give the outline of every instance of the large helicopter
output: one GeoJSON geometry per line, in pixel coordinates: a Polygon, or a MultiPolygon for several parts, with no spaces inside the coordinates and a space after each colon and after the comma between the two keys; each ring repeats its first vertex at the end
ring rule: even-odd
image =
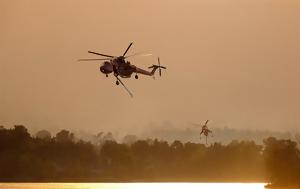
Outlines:
{"type": "MultiPolygon", "coordinates": [[[[145,54],[139,53],[127,56],[126,55],[133,43],[130,43],[129,45],[123,54],[123,55],[119,56],[115,56],[89,51],[87,52],[89,53],[101,56],[106,58],[84,59],[80,59],[77,61],[92,61],[105,60],[103,64],[100,67],[100,71],[108,77],[108,74],[113,73],[113,74],[116,79],[116,85],[122,84],[131,97],[133,97],[133,95],[130,91],[125,85],[120,78],[130,78],[133,73],[135,73],[135,79],[138,79],[138,74],[144,74],[142,75],[152,76],[154,75],[156,70],[158,69],[159,70],[159,74],[161,77],[161,69],[166,69],[166,67],[160,65],[160,60],[158,56],[158,65],[153,65],[147,68],[152,69],[151,71],[144,70],[136,66],[131,64],[130,62],[126,60],[127,58],[139,55],[145,56],[145,54]]],[[[146,55],[150,55],[152,54],[148,54],[146,55]]]]}
{"type": "Polygon", "coordinates": [[[201,135],[204,134],[206,139],[206,145],[207,143],[207,138],[211,133],[211,137],[213,137],[212,132],[213,131],[209,130],[207,125],[209,121],[208,119],[205,123],[206,124],[200,125],[202,124],[193,124],[196,126],[201,126],[200,139],[201,141],[201,135]]]}

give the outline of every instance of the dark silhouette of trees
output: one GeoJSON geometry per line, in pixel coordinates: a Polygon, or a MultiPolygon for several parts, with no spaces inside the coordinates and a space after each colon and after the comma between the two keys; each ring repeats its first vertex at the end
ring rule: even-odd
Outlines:
{"type": "Polygon", "coordinates": [[[61,131],[57,133],[55,138],[57,142],[63,142],[61,143],[69,142],[73,142],[75,138],[73,133],[68,132],[70,131],[65,130],[61,130],[61,131]]]}
{"type": "Polygon", "coordinates": [[[281,185],[298,184],[300,187],[300,151],[297,147],[297,143],[293,141],[289,140],[278,140],[273,137],[264,140],[265,148],[263,153],[267,170],[268,179],[272,182],[270,183],[281,185]]]}
{"type": "Polygon", "coordinates": [[[129,135],[125,137],[123,143],[116,142],[111,133],[99,133],[95,139],[97,143],[93,144],[75,138],[74,134],[66,130],[62,130],[53,137],[46,131],[39,131],[35,137],[31,137],[24,125],[16,125],[13,129],[0,128],[0,182],[17,181],[45,181],[49,182],[60,181],[84,182],[91,181],[106,181],[110,182],[119,181],[209,181],[248,182],[246,181],[281,183],[299,183],[300,171],[300,153],[296,142],[289,140],[278,140],[274,138],[264,139],[264,146],[256,144],[252,141],[233,141],[226,145],[215,143],[209,146],[202,144],[189,142],[185,143],[177,140],[171,143],[155,139],[139,140],[134,136],[129,135]]]}
{"type": "Polygon", "coordinates": [[[81,141],[77,142],[78,143],[73,142],[73,135],[68,131],[60,131],[55,138],[45,140],[43,139],[31,137],[27,130],[24,126],[18,125],[11,129],[0,129],[0,181],[38,181],[51,180],[55,181],[72,179],[88,178],[93,175],[91,171],[98,160],[97,154],[92,144],[81,141]]]}
{"type": "Polygon", "coordinates": [[[109,177],[116,177],[120,179],[124,179],[125,176],[125,179],[130,172],[131,172],[130,168],[133,162],[132,163],[132,158],[129,149],[129,147],[124,144],[118,144],[118,143],[114,141],[109,140],[105,142],[105,143],[102,147],[100,152],[101,162],[101,166],[109,177]]]}

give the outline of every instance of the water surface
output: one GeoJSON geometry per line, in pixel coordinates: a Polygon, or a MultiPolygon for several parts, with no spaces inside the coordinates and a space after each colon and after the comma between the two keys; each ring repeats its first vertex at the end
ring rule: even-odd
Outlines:
{"type": "Polygon", "coordinates": [[[264,183],[0,183],[0,189],[169,189],[167,188],[174,189],[231,189],[264,189],[264,183]]]}

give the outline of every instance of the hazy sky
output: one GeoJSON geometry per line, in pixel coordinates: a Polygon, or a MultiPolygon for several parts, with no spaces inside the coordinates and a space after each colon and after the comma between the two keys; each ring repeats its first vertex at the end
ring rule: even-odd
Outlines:
{"type": "Polygon", "coordinates": [[[15,124],[23,124],[33,129],[40,128],[58,128],[81,129],[91,131],[129,129],[141,130],[151,123],[159,124],[167,120],[184,127],[191,122],[202,122],[210,118],[212,126],[243,128],[255,128],[284,130],[300,128],[300,1],[294,0],[150,0],[30,0],[0,0],[0,124],[9,127],[15,124]],[[143,68],[155,63],[159,54],[163,65],[168,66],[162,78],[140,77],[139,81],[134,78],[123,80],[134,93],[134,99],[130,98],[123,88],[115,85],[115,80],[111,75],[108,79],[98,71],[101,62],[76,62],[80,58],[99,58],[86,52],[89,50],[116,55],[122,54],[130,42],[135,42],[128,54],[143,51],[151,52],[154,56],[132,58],[131,62],[143,68]]]}

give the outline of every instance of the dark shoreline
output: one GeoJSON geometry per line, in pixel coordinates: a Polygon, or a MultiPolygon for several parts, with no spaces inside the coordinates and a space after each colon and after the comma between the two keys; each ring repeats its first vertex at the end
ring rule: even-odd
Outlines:
{"type": "Polygon", "coordinates": [[[299,185],[295,184],[266,184],[265,187],[267,189],[300,189],[300,185],[298,184],[299,185]]]}

